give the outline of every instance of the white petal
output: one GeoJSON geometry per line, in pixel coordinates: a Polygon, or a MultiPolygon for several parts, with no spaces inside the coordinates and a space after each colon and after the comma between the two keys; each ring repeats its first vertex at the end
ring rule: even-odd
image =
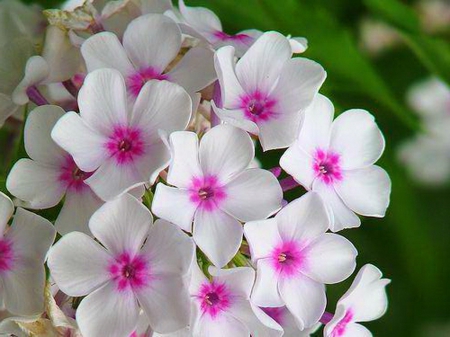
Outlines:
{"type": "Polygon", "coordinates": [[[136,295],[142,308],[149,319],[151,328],[158,333],[165,333],[174,332],[189,325],[190,313],[190,307],[189,298],[186,286],[181,276],[169,275],[160,276],[151,281],[149,286],[137,291],[136,295]]]}
{"type": "Polygon", "coordinates": [[[355,212],[361,215],[379,217],[384,217],[385,213],[390,201],[391,181],[386,171],[376,165],[363,169],[344,171],[344,176],[342,181],[335,186],[337,192],[347,206],[355,212]]]}
{"type": "Polygon", "coordinates": [[[299,142],[297,141],[288,148],[285,152],[280,159],[280,166],[290,175],[298,182],[308,190],[310,190],[313,182],[315,178],[315,173],[313,167],[314,162],[313,157],[306,152],[302,149],[299,142]]]}
{"type": "Polygon", "coordinates": [[[65,113],[63,109],[57,106],[40,106],[30,112],[27,118],[24,131],[24,140],[26,152],[31,159],[47,164],[60,165],[67,155],[59,146],[58,147],[51,137],[51,131],[56,123],[65,113]]]}
{"type": "Polygon", "coordinates": [[[81,117],[85,121],[87,125],[108,137],[116,125],[127,125],[128,118],[127,97],[126,88],[124,79],[119,71],[112,69],[98,69],[87,75],[83,85],[79,92],[78,99],[78,103],[81,117]]]}
{"type": "Polygon", "coordinates": [[[257,276],[254,288],[251,297],[252,302],[257,305],[263,307],[276,307],[283,306],[285,303],[280,295],[278,286],[280,278],[279,273],[273,268],[272,263],[270,259],[260,259],[257,263],[257,276]]]}
{"type": "Polygon", "coordinates": [[[220,83],[221,91],[222,106],[228,109],[236,109],[239,107],[240,99],[245,93],[238,80],[235,71],[235,49],[230,46],[226,46],[219,49],[214,56],[215,67],[218,77],[220,83]]]}
{"type": "Polygon", "coordinates": [[[326,284],[333,284],[341,282],[348,278],[354,272],[356,265],[356,257],[358,253],[352,243],[344,237],[339,235],[327,233],[314,240],[306,249],[306,267],[302,272],[315,281],[326,284]]]}
{"type": "Polygon", "coordinates": [[[246,326],[241,322],[235,318],[228,314],[223,314],[213,320],[206,315],[200,316],[200,318],[194,327],[194,336],[198,336],[231,337],[229,336],[238,337],[248,337],[250,334],[250,332],[246,326]]]}
{"type": "Polygon", "coordinates": [[[93,235],[114,255],[119,255],[126,251],[133,255],[138,252],[147,236],[153,221],[152,216],[147,208],[135,198],[128,194],[124,195],[114,200],[107,202],[94,213],[89,222],[89,227],[93,235]]]}
{"type": "Polygon", "coordinates": [[[115,290],[115,286],[113,282],[109,282],[89,295],[81,301],[76,313],[76,318],[81,332],[84,337],[95,337],[100,336],[121,337],[131,335],[138,321],[139,313],[139,308],[135,297],[132,292],[128,292],[120,293],[115,290]]]}
{"type": "Polygon", "coordinates": [[[282,279],[279,287],[281,296],[285,302],[287,307],[294,317],[300,330],[311,327],[318,322],[325,310],[326,304],[325,287],[321,284],[314,281],[306,277],[298,277],[300,278],[282,279]]]}
{"type": "Polygon", "coordinates": [[[279,244],[282,240],[278,231],[278,226],[276,220],[272,219],[268,219],[266,220],[249,222],[245,224],[244,229],[244,233],[247,240],[249,244],[250,248],[251,255],[254,262],[259,259],[267,258],[278,243],[279,244]]]}
{"type": "Polygon", "coordinates": [[[188,124],[191,116],[192,100],[185,90],[179,85],[166,81],[161,81],[153,80],[146,83],[142,89],[138,97],[134,106],[130,125],[138,127],[145,133],[147,137],[153,141],[160,140],[159,130],[169,134],[175,131],[184,130],[188,124]]]}
{"type": "Polygon", "coordinates": [[[4,194],[5,193],[0,192],[0,238],[4,237],[3,236],[4,231],[9,220],[12,216],[14,211],[14,205],[10,198],[4,194]]]}
{"type": "Polygon", "coordinates": [[[330,218],[330,230],[334,232],[340,231],[345,228],[352,228],[360,226],[361,222],[358,216],[348,207],[344,203],[340,197],[335,190],[334,186],[330,186],[323,183],[318,179],[316,179],[313,184],[313,191],[318,193],[321,197],[324,202],[330,218]]]}
{"type": "Polygon", "coordinates": [[[173,8],[172,1],[170,0],[154,0],[150,1],[145,1],[140,3],[140,8],[143,14],[152,13],[161,13],[161,14],[172,9],[173,8]]]}
{"type": "Polygon", "coordinates": [[[330,146],[333,150],[341,154],[341,167],[344,169],[353,169],[366,167],[375,163],[381,156],[384,150],[385,144],[384,138],[376,123],[374,118],[371,114],[364,110],[353,109],[345,112],[338,116],[333,123],[331,135],[330,146]]]}
{"type": "Polygon", "coordinates": [[[65,197],[64,203],[62,208],[55,223],[55,227],[60,234],[64,235],[73,231],[83,232],[84,233],[90,235],[90,231],[88,227],[88,222],[93,213],[103,204],[103,201],[94,194],[90,189],[87,188],[82,191],[68,191],[65,197]]]}
{"type": "Polygon", "coordinates": [[[191,232],[194,216],[197,206],[195,203],[191,202],[189,193],[187,190],[179,189],[167,186],[161,183],[157,185],[152,204],[152,212],[159,217],[177,225],[182,229],[188,232],[191,232]]]}
{"type": "Polygon", "coordinates": [[[222,31],[222,26],[220,20],[215,13],[208,9],[203,7],[189,7],[185,5],[184,0],[179,0],[179,8],[181,13],[183,17],[190,26],[201,33],[216,31],[222,31]]]}
{"type": "Polygon", "coordinates": [[[221,182],[226,182],[236,174],[247,168],[254,156],[254,146],[252,140],[246,132],[228,125],[218,125],[204,135],[200,144],[200,160],[201,166],[205,175],[214,175],[218,177],[221,182]]]}
{"type": "Polygon", "coordinates": [[[11,97],[2,93],[0,93],[0,127],[3,126],[4,122],[11,116],[18,112],[20,107],[12,102],[11,97]]]}
{"type": "MultiPolygon", "coordinates": [[[[78,167],[85,172],[91,172],[97,169],[107,156],[104,146],[106,139],[91,128],[87,126],[84,120],[75,112],[68,112],[59,120],[53,129],[51,135],[54,141],[65,150],[71,154],[78,167]]],[[[102,114],[99,110],[96,114],[102,114]]]]}
{"type": "Polygon", "coordinates": [[[209,49],[202,47],[193,47],[185,54],[181,60],[168,74],[170,80],[180,85],[190,93],[195,93],[206,87],[214,81],[217,77],[214,67],[214,53],[209,49]]]}
{"type": "Polygon", "coordinates": [[[81,45],[81,52],[84,58],[88,72],[91,72],[98,69],[109,68],[118,70],[122,75],[126,76],[130,74],[135,70],[129,59],[124,48],[116,35],[110,32],[101,32],[90,37],[81,45]]]}
{"type": "Polygon", "coordinates": [[[133,20],[128,26],[124,34],[123,43],[129,57],[137,68],[145,68],[151,66],[157,71],[162,73],[168,65],[177,55],[181,46],[181,31],[175,22],[166,16],[159,14],[148,14],[133,20]]]}
{"type": "Polygon", "coordinates": [[[198,149],[198,135],[192,132],[173,132],[170,136],[170,144],[172,157],[167,178],[167,182],[172,185],[186,188],[190,187],[193,178],[202,176],[202,173],[199,162],[198,149]]]}
{"type": "Polygon", "coordinates": [[[344,335],[341,337],[371,337],[373,336],[371,332],[365,327],[359,324],[355,323],[351,323],[347,325],[344,335]]]}
{"type": "Polygon", "coordinates": [[[190,237],[183,232],[175,225],[164,220],[158,219],[150,230],[145,246],[142,250],[149,258],[151,262],[151,272],[155,275],[176,275],[181,276],[187,273],[193,260],[195,249],[194,243],[190,237]]]}
{"type": "Polygon", "coordinates": [[[85,296],[101,286],[110,278],[108,271],[109,264],[112,259],[105,249],[88,236],[82,233],[77,232],[73,232],[64,236],[51,248],[48,258],[48,265],[52,276],[58,286],[62,291],[70,296],[85,296]]]}
{"type": "Polygon", "coordinates": [[[273,120],[258,123],[259,131],[259,137],[263,151],[285,148],[293,144],[299,132],[301,121],[301,115],[299,110],[295,113],[291,114],[285,114],[283,113],[273,120]]]}
{"type": "Polygon", "coordinates": [[[15,163],[8,176],[6,184],[8,190],[11,194],[24,201],[29,202],[31,207],[36,208],[51,208],[58,204],[66,191],[66,185],[59,183],[60,172],[58,168],[39,163],[29,159],[21,159],[15,163]]]}
{"type": "Polygon", "coordinates": [[[329,226],[329,220],[327,212],[323,203],[319,195],[313,192],[309,192],[299,198],[293,201],[286,206],[277,214],[275,218],[278,224],[279,232],[284,241],[296,240],[300,240],[304,243],[310,242],[322,234],[325,233],[329,226]]]}
{"type": "Polygon", "coordinates": [[[161,172],[169,165],[170,161],[170,152],[168,147],[165,142],[162,138],[154,142],[146,148],[146,153],[140,157],[135,159],[135,166],[137,170],[142,178],[142,182],[149,183],[153,185],[161,172]]]}
{"type": "Polygon", "coordinates": [[[207,256],[215,266],[220,268],[227,264],[233,257],[237,253],[242,241],[243,232],[242,225],[236,220],[220,210],[208,211],[199,209],[196,213],[194,223],[193,237],[196,243],[199,247],[207,256]]]}
{"type": "Polygon", "coordinates": [[[255,279],[255,272],[252,268],[248,267],[238,267],[230,269],[219,269],[214,267],[210,267],[209,271],[212,276],[221,283],[224,283],[230,291],[233,294],[244,299],[249,299],[250,295],[255,279]]]}
{"type": "Polygon", "coordinates": [[[29,99],[27,93],[27,89],[32,86],[40,84],[46,80],[50,72],[49,64],[47,62],[42,56],[33,56],[28,59],[25,68],[25,72],[24,77],[20,83],[17,86],[13,92],[12,95],[13,102],[18,105],[24,105],[28,103],[29,99]]]}
{"type": "Polygon", "coordinates": [[[292,49],[292,53],[297,54],[305,52],[308,47],[308,42],[306,38],[302,37],[293,37],[295,38],[290,38],[289,41],[292,49]]]}
{"type": "Polygon", "coordinates": [[[259,134],[259,129],[257,124],[250,120],[246,118],[242,109],[231,110],[221,109],[217,107],[214,101],[211,101],[211,105],[215,113],[220,119],[228,124],[244,130],[252,134],[257,135],[259,134]]]}
{"type": "Polygon", "coordinates": [[[286,62],[290,59],[292,52],[289,42],[284,35],[277,32],[266,32],[253,44],[236,65],[236,73],[240,83],[246,92],[252,92],[256,90],[261,91],[267,95],[273,88],[286,62]]]}

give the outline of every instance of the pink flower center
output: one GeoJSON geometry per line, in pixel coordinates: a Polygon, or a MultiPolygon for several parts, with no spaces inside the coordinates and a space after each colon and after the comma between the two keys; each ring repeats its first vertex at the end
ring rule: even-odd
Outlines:
{"type": "Polygon", "coordinates": [[[340,155],[330,151],[327,152],[321,149],[317,149],[314,158],[313,169],[315,173],[316,177],[318,177],[327,184],[331,184],[335,182],[341,181],[343,179],[342,172],[340,165],[340,155]]]}
{"type": "Polygon", "coordinates": [[[271,258],[273,268],[281,275],[287,277],[292,277],[296,275],[304,267],[305,263],[305,253],[302,249],[301,245],[297,242],[293,241],[285,241],[287,242],[282,242],[272,251],[271,258]]]}
{"type": "Polygon", "coordinates": [[[213,35],[217,40],[225,42],[230,41],[236,41],[241,42],[245,44],[250,44],[254,42],[254,38],[248,35],[244,34],[240,34],[230,35],[222,31],[215,31],[213,35]]]}
{"type": "Polygon", "coordinates": [[[256,91],[250,94],[247,94],[241,97],[240,106],[241,110],[243,110],[245,117],[255,123],[267,121],[276,118],[278,113],[277,114],[276,109],[277,101],[271,98],[267,95],[263,94],[259,91],[256,91]]]}
{"type": "Polygon", "coordinates": [[[264,312],[274,320],[280,325],[283,325],[284,317],[286,309],[285,307],[264,307],[266,308],[261,308],[264,312]]]}
{"type": "Polygon", "coordinates": [[[0,275],[4,272],[8,271],[12,269],[14,256],[13,251],[12,242],[6,239],[0,239],[0,275]]]}
{"type": "Polygon", "coordinates": [[[200,302],[200,306],[202,313],[207,315],[211,318],[216,318],[218,314],[226,310],[230,307],[232,298],[231,294],[225,284],[213,281],[210,283],[205,283],[200,287],[200,291],[196,298],[200,302]]]}
{"type": "Polygon", "coordinates": [[[148,67],[137,71],[132,75],[128,76],[127,81],[127,86],[130,92],[133,97],[137,97],[139,94],[143,86],[149,81],[154,79],[159,80],[167,80],[169,79],[168,75],[162,73],[162,71],[159,71],[152,67],[148,67]]]}
{"type": "Polygon", "coordinates": [[[76,192],[80,192],[89,187],[83,182],[94,173],[92,172],[85,172],[78,168],[73,159],[69,154],[64,163],[61,167],[59,178],[60,182],[64,184],[66,188],[76,192]]]}
{"type": "Polygon", "coordinates": [[[116,282],[117,288],[120,292],[129,289],[138,289],[147,285],[150,281],[150,269],[146,260],[143,256],[139,255],[132,257],[128,252],[124,252],[116,258],[114,262],[109,267],[109,272],[112,279],[116,282]]]}
{"type": "Polygon", "coordinates": [[[339,337],[344,335],[346,331],[347,327],[348,324],[352,321],[353,317],[353,312],[350,310],[348,310],[345,315],[343,319],[340,321],[338,323],[334,328],[331,334],[331,337],[339,337]]]}
{"type": "Polygon", "coordinates": [[[189,188],[190,194],[190,200],[197,205],[202,208],[208,211],[215,210],[218,206],[226,197],[225,187],[220,184],[216,176],[211,175],[199,178],[193,177],[191,187],[189,188]]]}
{"type": "Polygon", "coordinates": [[[114,130],[106,144],[106,147],[108,151],[110,156],[115,158],[118,164],[126,164],[133,161],[137,158],[141,156],[145,153],[144,147],[144,143],[140,129],[121,126],[116,126],[114,130]]]}

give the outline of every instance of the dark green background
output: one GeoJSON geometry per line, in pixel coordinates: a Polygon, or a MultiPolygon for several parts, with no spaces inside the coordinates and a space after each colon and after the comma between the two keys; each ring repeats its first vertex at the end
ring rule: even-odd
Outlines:
{"type": "MultiPolygon", "coordinates": [[[[230,33],[245,29],[277,30],[285,34],[308,37],[309,47],[304,56],[320,62],[328,72],[328,78],[322,90],[335,103],[338,112],[351,108],[365,108],[373,113],[385,135],[387,144],[385,153],[380,163],[389,173],[393,182],[391,204],[385,219],[364,218],[360,229],[344,231],[343,234],[351,240],[359,250],[359,267],[366,263],[372,263],[379,267],[392,282],[388,289],[390,304],[388,313],[381,320],[365,324],[377,336],[387,337],[404,336],[442,336],[435,334],[424,334],[423,330],[425,325],[450,324],[450,293],[447,288],[450,283],[450,202],[448,185],[440,188],[424,188],[408,177],[406,170],[396,161],[396,148],[404,140],[420,131],[420,124],[413,112],[409,110],[404,101],[405,92],[411,84],[433,72],[448,81],[450,77],[450,53],[447,34],[431,38],[421,31],[416,16],[407,3],[393,0],[188,0],[187,5],[202,5],[214,10],[220,17],[226,30],[230,33]],[[371,15],[397,26],[407,44],[394,49],[375,59],[370,58],[360,51],[358,39],[360,19],[371,15]]],[[[333,311],[336,300],[349,286],[350,280],[341,285],[329,287],[329,311],[333,311]]],[[[266,168],[276,166],[280,153],[272,152],[262,158],[266,168]]],[[[4,147],[6,134],[0,131],[0,148],[4,147]]],[[[55,5],[56,1],[42,0],[41,4],[47,7],[55,5]]],[[[10,163],[5,163],[0,169],[4,173],[10,163]]],[[[297,191],[289,194],[290,199],[299,195],[297,191]]]]}

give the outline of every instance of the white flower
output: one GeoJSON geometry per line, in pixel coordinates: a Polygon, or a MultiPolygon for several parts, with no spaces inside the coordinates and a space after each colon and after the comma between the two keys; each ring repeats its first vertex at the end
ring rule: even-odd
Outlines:
{"type": "Polygon", "coordinates": [[[357,323],[372,321],[377,319],[384,315],[387,309],[388,303],[385,287],[391,280],[381,278],[382,274],[380,270],[372,265],[368,264],[361,268],[357,275],[350,288],[341,298],[337,304],[337,309],[335,314],[331,321],[324,327],[324,337],[351,337],[355,336],[362,337],[371,337],[372,333],[363,326],[357,323]]]}
{"type": "Polygon", "coordinates": [[[319,95],[308,109],[305,115],[304,122],[297,140],[284,154],[280,160],[281,167],[308,190],[316,191],[323,198],[331,219],[330,229],[335,232],[345,228],[358,227],[361,223],[359,217],[355,213],[367,216],[383,217],[388,206],[391,187],[391,182],[387,173],[380,166],[373,165],[381,156],[384,150],[385,141],[372,115],[364,110],[350,110],[343,113],[333,121],[334,109],[332,104],[326,97],[319,95]]]}
{"type": "Polygon", "coordinates": [[[53,128],[52,137],[58,145],[71,154],[78,167],[85,172],[95,172],[85,181],[100,198],[108,200],[148,181],[153,183],[160,171],[166,167],[170,160],[170,154],[160,135],[162,133],[170,133],[177,130],[184,130],[190,119],[192,102],[188,94],[178,85],[165,81],[151,81],[144,85],[133,107],[128,105],[125,81],[118,71],[110,69],[101,69],[93,72],[87,76],[78,96],[80,115],[74,112],[66,113],[53,128]]]}
{"type": "Polygon", "coordinates": [[[324,284],[333,284],[345,280],[354,271],[357,252],[353,245],[344,237],[334,234],[326,233],[329,223],[328,215],[321,199],[315,192],[309,193],[285,206],[274,218],[262,221],[248,222],[244,227],[245,236],[249,244],[252,260],[257,265],[257,277],[252,296],[252,302],[261,307],[278,307],[286,305],[295,318],[300,330],[311,327],[318,322],[325,310],[326,300],[324,284]]]}
{"type": "Polygon", "coordinates": [[[315,62],[302,58],[291,58],[292,52],[289,42],[284,36],[276,32],[268,32],[261,36],[235,65],[234,58],[235,49],[231,46],[223,47],[216,52],[215,64],[222,91],[221,96],[223,104],[217,108],[213,103],[214,111],[222,120],[259,136],[263,149],[267,150],[286,147],[292,144],[298,134],[303,112],[311,103],[325,79],[326,74],[322,67],[315,62]]]}
{"type": "Polygon", "coordinates": [[[89,72],[101,68],[111,68],[119,70],[125,78],[130,96],[136,98],[144,84],[150,80],[166,80],[180,84],[191,95],[207,86],[215,80],[216,76],[213,64],[213,52],[205,48],[199,47],[190,49],[173,68],[166,72],[167,67],[174,61],[180,51],[182,40],[182,35],[178,25],[171,19],[161,14],[148,14],[132,21],[125,31],[122,44],[114,33],[102,32],[91,37],[84,42],[81,50],[89,72]]]}
{"type": "Polygon", "coordinates": [[[12,314],[24,316],[40,315],[44,310],[44,296],[45,276],[44,263],[46,255],[56,236],[56,231],[49,221],[39,216],[21,208],[17,208],[11,227],[8,227],[8,221],[14,213],[14,207],[11,200],[4,194],[0,192],[0,308],[4,308],[12,314]]]}
{"type": "Polygon", "coordinates": [[[252,141],[246,132],[228,125],[218,125],[204,135],[199,146],[197,135],[191,132],[175,132],[170,137],[172,156],[167,182],[176,187],[169,187],[161,183],[157,185],[152,207],[154,214],[180,226],[184,230],[190,232],[194,219],[193,235],[194,241],[217,267],[223,267],[237,253],[242,240],[243,230],[240,222],[267,218],[281,207],[282,192],[277,180],[269,171],[258,169],[247,169],[255,155],[252,141]]]}
{"type": "Polygon", "coordinates": [[[30,208],[41,209],[51,208],[55,206],[65,197],[65,201],[55,224],[57,231],[62,235],[75,230],[90,234],[86,224],[94,211],[98,209],[103,202],[92,191],[84,181],[92,174],[81,171],[69,154],[57,146],[51,138],[51,131],[55,124],[65,113],[60,107],[47,105],[34,109],[27,118],[24,131],[24,140],[25,150],[31,159],[21,159],[15,163],[8,176],[6,186],[11,194],[26,202],[30,208]]]}
{"type": "Polygon", "coordinates": [[[85,296],[77,310],[76,317],[82,334],[86,337],[108,336],[113,337],[122,337],[132,333],[138,321],[140,307],[146,314],[153,330],[164,333],[175,331],[188,325],[190,315],[188,294],[184,279],[193,258],[194,245],[191,239],[173,224],[159,220],[152,226],[152,217],[149,211],[132,196],[125,195],[103,205],[92,217],[89,224],[90,229],[101,245],[85,234],[76,232],[65,235],[49,252],[48,264],[53,278],[62,291],[71,296],[85,296]]]}

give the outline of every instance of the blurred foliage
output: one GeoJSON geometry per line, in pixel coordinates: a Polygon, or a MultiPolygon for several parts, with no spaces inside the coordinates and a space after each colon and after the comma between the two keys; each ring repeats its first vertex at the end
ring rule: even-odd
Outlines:
{"type": "MultiPolygon", "coordinates": [[[[389,173],[393,182],[391,205],[385,219],[364,218],[361,229],[342,232],[359,248],[359,267],[368,262],[377,265],[392,282],[389,288],[390,307],[388,313],[380,320],[366,325],[377,336],[391,336],[426,337],[422,332],[425,325],[450,324],[450,292],[446,289],[450,282],[450,225],[450,191],[447,186],[436,189],[422,187],[408,177],[404,168],[396,161],[395,150],[399,144],[414,133],[422,131],[415,114],[407,108],[404,99],[406,90],[412,83],[433,73],[450,83],[450,41],[443,35],[438,37],[428,35],[423,31],[417,14],[411,5],[411,1],[381,0],[187,0],[188,5],[206,6],[216,12],[223,22],[226,31],[231,32],[252,28],[264,30],[277,30],[285,34],[307,37],[310,46],[304,56],[321,63],[328,72],[328,78],[322,90],[335,103],[338,113],[350,108],[365,108],[373,113],[385,135],[387,144],[386,151],[380,163],[389,173]],[[405,43],[375,58],[362,51],[359,40],[361,19],[369,16],[375,17],[388,23],[397,29],[405,43]]],[[[4,191],[4,179],[13,159],[22,156],[22,144],[11,144],[12,135],[22,131],[17,127],[0,129],[0,154],[5,149],[13,149],[11,157],[0,156],[0,189],[4,191]]],[[[329,287],[329,311],[333,311],[336,301],[350,285],[351,280],[339,285],[329,287]]],[[[261,158],[266,169],[277,166],[281,151],[272,151],[261,158]]],[[[40,0],[41,5],[46,8],[57,4],[57,0],[40,0]]],[[[296,198],[302,192],[298,189],[288,193],[288,199],[296,198]]]]}

